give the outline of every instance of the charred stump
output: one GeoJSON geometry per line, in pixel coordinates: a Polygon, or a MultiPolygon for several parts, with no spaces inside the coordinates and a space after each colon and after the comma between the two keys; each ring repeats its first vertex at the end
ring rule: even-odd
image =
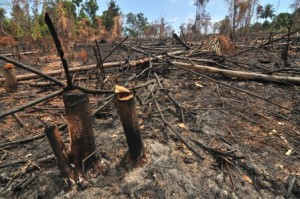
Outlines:
{"type": "Polygon", "coordinates": [[[140,131],[137,114],[136,113],[136,109],[134,101],[134,95],[127,89],[121,86],[116,85],[115,92],[117,100],[117,104],[122,124],[128,145],[129,149],[129,155],[130,159],[134,162],[137,162],[138,159],[144,155],[144,147],[140,131]]]}
{"type": "Polygon", "coordinates": [[[69,160],[66,148],[64,144],[63,143],[60,133],[56,127],[52,126],[48,127],[46,127],[45,132],[46,135],[50,143],[52,149],[57,160],[57,163],[61,173],[61,175],[64,179],[69,189],[76,181],[77,183],[77,174],[73,169],[69,160]]]}
{"type": "Polygon", "coordinates": [[[16,75],[15,71],[14,66],[13,64],[8,63],[4,65],[5,75],[5,88],[6,92],[11,93],[17,92],[18,88],[16,75]]]}
{"type": "Polygon", "coordinates": [[[71,163],[75,164],[75,167],[82,171],[84,165],[84,168],[90,168],[97,158],[94,155],[90,157],[85,161],[83,166],[83,160],[85,159],[96,150],[95,143],[91,113],[89,106],[89,102],[88,95],[78,90],[71,90],[63,93],[63,98],[66,114],[69,131],[70,143],[70,150],[69,154],[71,163]]]}

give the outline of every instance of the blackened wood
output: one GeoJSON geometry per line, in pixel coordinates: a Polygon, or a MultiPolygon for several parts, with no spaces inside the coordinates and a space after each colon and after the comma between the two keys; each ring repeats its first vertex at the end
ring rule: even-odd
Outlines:
{"type": "Polygon", "coordinates": [[[173,38],[176,40],[188,50],[192,48],[191,47],[185,44],[179,37],[176,33],[173,33],[173,38]]]}
{"type": "Polygon", "coordinates": [[[24,123],[19,116],[15,113],[13,115],[14,117],[22,128],[23,127],[25,126],[24,123]]]}
{"type": "Polygon", "coordinates": [[[70,186],[72,185],[72,181],[75,182],[77,181],[77,175],[75,171],[73,169],[69,160],[67,153],[67,151],[63,143],[60,133],[56,127],[52,126],[48,127],[46,127],[45,132],[46,135],[49,141],[54,154],[57,160],[58,166],[60,170],[62,176],[66,181],[67,185],[70,186]]]}
{"type": "Polygon", "coordinates": [[[98,56],[97,60],[97,65],[98,63],[102,74],[105,75],[105,73],[103,63],[102,57],[99,47],[97,40],[95,40],[96,45],[97,49],[98,56]],[[99,60],[98,59],[99,57],[99,60]],[[99,61],[99,64],[98,62],[99,61]]]}
{"type": "Polygon", "coordinates": [[[71,75],[70,76],[68,65],[64,57],[64,52],[58,37],[52,22],[50,17],[49,16],[47,12],[46,11],[44,19],[52,36],[53,39],[58,52],[61,60],[62,62],[66,77],[67,81],[67,84],[69,88],[71,88],[73,87],[71,75]]]}
{"type": "Polygon", "coordinates": [[[7,111],[5,112],[0,113],[0,119],[4,117],[12,114],[25,109],[32,106],[37,104],[39,103],[55,97],[56,96],[62,93],[63,91],[64,90],[60,90],[58,91],[57,91],[48,95],[42,97],[27,103],[23,105],[7,111]]]}
{"type": "MultiPolygon", "coordinates": [[[[88,95],[78,90],[71,90],[63,93],[63,99],[65,108],[69,131],[70,143],[70,158],[72,163],[80,170],[82,170],[82,161],[96,150],[93,130],[93,126],[90,108],[89,103],[88,95]]],[[[86,161],[85,168],[89,168],[93,163],[96,159],[95,156],[90,158],[86,161]]]]}
{"type": "Polygon", "coordinates": [[[107,58],[118,48],[128,39],[128,36],[124,38],[112,51],[107,54],[109,55],[105,55],[107,56],[103,58],[103,64],[107,58]]]}
{"type": "Polygon", "coordinates": [[[134,97],[132,93],[127,89],[121,86],[116,86],[115,92],[116,94],[118,108],[122,124],[128,145],[129,149],[129,155],[131,159],[135,162],[142,156],[143,156],[144,151],[144,147],[140,131],[137,114],[136,113],[136,109],[134,101],[134,97]]]}
{"type": "Polygon", "coordinates": [[[5,88],[6,92],[10,93],[14,93],[17,92],[18,88],[16,75],[14,67],[14,65],[9,63],[4,65],[5,82],[5,88]]]}

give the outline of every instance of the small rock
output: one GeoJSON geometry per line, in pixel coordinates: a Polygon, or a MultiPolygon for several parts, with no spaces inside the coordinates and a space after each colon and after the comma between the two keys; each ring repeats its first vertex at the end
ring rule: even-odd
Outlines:
{"type": "Polygon", "coordinates": [[[8,178],[7,173],[4,172],[0,174],[0,182],[3,183],[10,181],[9,180],[9,176],[8,178]]]}
{"type": "Polygon", "coordinates": [[[185,163],[188,164],[193,164],[194,163],[194,159],[190,157],[185,157],[184,160],[185,163]]]}
{"type": "Polygon", "coordinates": [[[229,192],[226,190],[222,190],[220,193],[220,197],[223,199],[229,198],[229,192]]]}
{"type": "Polygon", "coordinates": [[[215,180],[217,181],[215,182],[219,183],[217,184],[221,186],[222,185],[224,181],[224,177],[223,173],[221,173],[217,175],[215,180]]]}
{"type": "Polygon", "coordinates": [[[271,184],[267,181],[262,180],[258,181],[258,182],[261,187],[261,188],[265,189],[269,189],[271,186],[271,184]]]}
{"type": "Polygon", "coordinates": [[[219,197],[220,195],[220,190],[217,186],[214,186],[210,187],[210,192],[214,194],[216,196],[214,197],[219,197]]]}

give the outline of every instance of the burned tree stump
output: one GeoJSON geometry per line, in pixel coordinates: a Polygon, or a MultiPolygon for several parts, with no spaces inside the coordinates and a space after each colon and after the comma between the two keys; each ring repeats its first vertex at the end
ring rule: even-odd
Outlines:
{"type": "Polygon", "coordinates": [[[17,84],[17,80],[15,71],[14,66],[13,64],[8,63],[4,65],[5,75],[5,88],[6,92],[11,93],[17,92],[18,88],[17,84]]]}
{"type": "Polygon", "coordinates": [[[134,100],[134,95],[127,89],[121,86],[116,85],[115,92],[117,100],[117,104],[122,124],[128,145],[129,149],[129,158],[135,162],[144,154],[144,146],[143,144],[139,126],[134,100]]]}
{"type": "MultiPolygon", "coordinates": [[[[66,114],[69,131],[70,143],[70,154],[69,152],[71,162],[81,171],[83,170],[82,161],[86,158],[96,150],[95,143],[91,113],[89,106],[89,102],[88,95],[78,90],[71,90],[63,93],[63,98],[66,114]]],[[[92,156],[85,161],[84,168],[90,168],[97,158],[94,156],[92,156]]]]}
{"type": "Polygon", "coordinates": [[[61,138],[61,137],[60,133],[56,127],[52,126],[48,127],[46,127],[45,132],[46,135],[50,143],[52,149],[57,160],[57,163],[61,173],[61,175],[64,179],[68,187],[71,187],[77,180],[77,173],[72,169],[71,164],[68,157],[66,149],[61,138]]]}

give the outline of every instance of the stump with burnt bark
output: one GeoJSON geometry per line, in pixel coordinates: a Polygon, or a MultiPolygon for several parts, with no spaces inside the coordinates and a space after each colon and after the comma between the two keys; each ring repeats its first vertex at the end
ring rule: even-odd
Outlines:
{"type": "Polygon", "coordinates": [[[88,95],[78,90],[71,90],[63,93],[63,99],[65,107],[66,115],[68,124],[70,141],[70,153],[69,151],[70,160],[75,166],[77,168],[80,170],[91,167],[94,162],[95,162],[96,158],[95,156],[90,156],[87,160],[83,162],[83,160],[87,158],[90,155],[96,150],[95,143],[91,113],[89,106],[89,102],[88,95]]]}
{"type": "Polygon", "coordinates": [[[17,92],[18,88],[16,75],[15,71],[14,66],[13,64],[8,63],[4,65],[4,67],[5,73],[4,71],[5,77],[5,88],[6,92],[11,93],[17,92]]]}
{"type": "Polygon", "coordinates": [[[143,156],[144,152],[144,147],[140,131],[137,114],[136,113],[136,109],[134,101],[134,95],[127,89],[121,86],[117,85],[115,91],[117,100],[117,104],[122,124],[128,145],[129,149],[129,156],[130,158],[133,162],[137,162],[138,159],[143,156]]]}

